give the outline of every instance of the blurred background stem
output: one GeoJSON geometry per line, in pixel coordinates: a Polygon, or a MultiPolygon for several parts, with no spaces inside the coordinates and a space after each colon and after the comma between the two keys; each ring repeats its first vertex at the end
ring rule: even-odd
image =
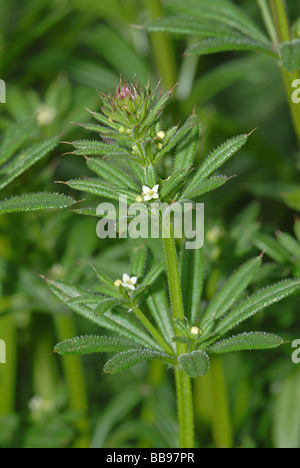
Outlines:
{"type": "MultiPolygon", "coordinates": [[[[161,32],[150,33],[150,37],[153,54],[158,75],[162,82],[165,89],[170,89],[177,83],[177,70],[175,54],[172,42],[165,33],[161,32]]],[[[149,12],[150,19],[154,19],[165,15],[160,0],[144,0],[145,9],[149,12]]]]}
{"type": "MultiPolygon", "coordinates": [[[[70,356],[66,357],[62,357],[65,381],[66,381],[70,411],[71,410],[80,414],[75,424],[79,434],[75,442],[75,448],[88,448],[90,441],[90,429],[88,417],[88,403],[83,368],[81,358],[77,356],[70,356]]],[[[73,318],[60,315],[56,315],[54,319],[57,337],[59,341],[62,341],[76,336],[76,331],[73,320],[73,318]]]]}

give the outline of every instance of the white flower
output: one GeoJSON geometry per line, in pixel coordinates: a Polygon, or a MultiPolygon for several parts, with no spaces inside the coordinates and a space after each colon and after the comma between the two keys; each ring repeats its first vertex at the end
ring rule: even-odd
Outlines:
{"type": "Polygon", "coordinates": [[[143,191],[142,195],[144,196],[144,201],[149,201],[153,199],[158,199],[159,197],[158,191],[159,187],[159,183],[152,188],[152,189],[146,186],[143,186],[143,191]]]}
{"type": "Polygon", "coordinates": [[[161,131],[157,133],[157,137],[162,140],[166,137],[166,135],[164,131],[161,131]]]}
{"type": "Polygon", "coordinates": [[[190,331],[191,334],[197,336],[200,334],[200,329],[198,327],[194,326],[193,326],[190,331]]]}
{"type": "Polygon", "coordinates": [[[128,274],[124,273],[123,275],[123,279],[122,286],[125,288],[132,289],[130,290],[135,290],[135,285],[137,282],[137,277],[130,277],[128,274]]]}

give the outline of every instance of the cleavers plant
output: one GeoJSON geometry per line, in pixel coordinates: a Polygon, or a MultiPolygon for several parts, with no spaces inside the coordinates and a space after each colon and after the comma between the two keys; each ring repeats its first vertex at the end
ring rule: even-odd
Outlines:
{"type": "MultiPolygon", "coordinates": [[[[152,239],[137,240],[130,271],[122,273],[121,278],[110,278],[103,271],[94,270],[99,282],[93,291],[61,281],[47,280],[50,289],[59,300],[64,301],[71,310],[110,332],[110,336],[80,336],[57,344],[54,351],[63,355],[76,355],[106,352],[114,355],[104,365],[104,372],[115,374],[144,361],[158,359],[174,370],[177,396],[180,448],[194,448],[194,429],[191,378],[203,377],[210,369],[210,355],[246,350],[257,350],[277,348],[285,341],[281,337],[263,332],[241,333],[227,337],[232,329],[262,310],[294,293],[300,286],[300,279],[290,279],[276,283],[247,296],[248,287],[262,265],[262,255],[250,259],[232,274],[207,306],[202,300],[205,260],[202,249],[186,250],[184,238],[177,245],[172,228],[169,236],[160,238],[164,259],[157,254],[157,244],[153,247],[152,239]]],[[[126,195],[129,203],[144,201],[149,210],[152,198],[159,202],[174,203],[195,202],[201,196],[223,185],[229,178],[215,172],[246,143],[250,134],[239,135],[225,142],[211,153],[198,167],[196,160],[200,124],[195,111],[182,127],[163,128],[162,112],[173,92],[158,93],[158,88],[152,91],[149,84],[144,88],[136,81],[132,86],[121,80],[118,88],[111,95],[101,95],[102,103],[101,112],[90,112],[96,123],[81,124],[88,130],[96,132],[100,138],[93,140],[73,141],[73,154],[85,156],[87,165],[98,177],[64,182],[73,189],[117,202],[120,195],[126,195]],[[174,155],[172,171],[167,179],[162,179],[164,159],[174,155]]],[[[78,214],[97,216],[97,211],[93,206],[75,209],[78,214]]]]}

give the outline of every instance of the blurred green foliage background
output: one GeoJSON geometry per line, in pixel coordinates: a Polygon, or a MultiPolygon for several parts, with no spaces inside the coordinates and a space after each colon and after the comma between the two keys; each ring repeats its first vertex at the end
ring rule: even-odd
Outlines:
{"type": "MultiPolygon", "coordinates": [[[[266,250],[264,273],[257,278],[257,285],[265,285],[266,277],[283,278],[290,275],[300,276],[299,259],[274,253],[275,231],[280,229],[293,235],[294,223],[298,205],[285,195],[299,188],[300,157],[279,68],[273,58],[257,53],[226,53],[202,57],[182,55],[191,39],[160,33],[148,33],[134,26],[164,14],[163,2],[156,0],[54,0],[50,3],[45,0],[0,0],[0,77],[7,83],[7,104],[0,104],[0,128],[3,132],[16,122],[34,117],[37,125],[28,138],[28,143],[59,134],[62,140],[86,138],[86,133],[74,123],[88,120],[87,108],[96,110],[99,104],[97,91],[107,92],[118,84],[121,74],[130,82],[135,75],[144,85],[149,78],[154,86],[160,78],[165,89],[178,85],[172,103],[165,111],[165,121],[172,123],[183,121],[195,106],[202,122],[202,137],[199,147],[199,159],[227,138],[259,127],[241,154],[228,164],[227,173],[238,175],[221,190],[205,199],[206,215],[207,301],[211,298],[219,285],[241,261],[261,250],[266,250]]],[[[129,268],[131,247],[130,242],[100,241],[96,236],[96,220],[86,217],[78,217],[69,210],[0,216],[0,336],[7,344],[7,364],[0,364],[0,447],[177,447],[178,440],[172,375],[156,362],[139,366],[119,376],[101,375],[102,358],[98,356],[61,358],[51,352],[57,341],[81,334],[98,332],[93,326],[70,314],[50,293],[40,275],[73,281],[89,287],[95,281],[90,263],[117,277],[129,268]]],[[[279,351],[253,354],[245,353],[214,360],[211,373],[194,383],[197,447],[300,447],[300,367],[291,361],[292,346],[288,342],[279,351]]],[[[68,149],[62,142],[55,151],[2,191],[1,198],[43,190],[62,192],[77,197],[54,182],[84,175],[87,171],[83,158],[64,154],[68,149]]],[[[300,338],[299,299],[297,295],[257,317],[248,326],[280,334],[287,342],[300,338]]],[[[238,4],[263,28],[259,10],[253,0],[238,0],[238,4]]],[[[287,0],[291,21],[296,22],[299,12],[296,1],[287,0]]]]}

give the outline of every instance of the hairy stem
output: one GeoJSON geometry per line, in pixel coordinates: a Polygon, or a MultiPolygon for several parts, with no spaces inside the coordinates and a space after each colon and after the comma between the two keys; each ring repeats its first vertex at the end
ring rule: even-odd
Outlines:
{"type": "MultiPolygon", "coordinates": [[[[189,377],[185,374],[181,368],[177,367],[175,370],[175,375],[177,399],[177,405],[179,428],[180,448],[194,448],[194,422],[193,405],[191,381],[189,377]]],[[[175,242],[172,231],[170,237],[171,238],[163,238],[163,242],[166,262],[169,290],[171,300],[173,317],[175,319],[184,319],[184,311],[178,262],[175,242]]],[[[187,352],[187,348],[185,344],[177,343],[177,356],[187,352]]]]}
{"type": "MultiPolygon", "coordinates": [[[[283,42],[287,42],[291,40],[291,34],[290,30],[288,17],[286,8],[284,0],[270,0],[271,11],[277,35],[277,45],[283,42]]],[[[281,66],[281,69],[286,91],[295,131],[298,140],[299,148],[300,146],[300,105],[292,101],[292,97],[293,89],[292,84],[295,79],[299,78],[299,72],[292,73],[288,72],[281,66]]]]}

